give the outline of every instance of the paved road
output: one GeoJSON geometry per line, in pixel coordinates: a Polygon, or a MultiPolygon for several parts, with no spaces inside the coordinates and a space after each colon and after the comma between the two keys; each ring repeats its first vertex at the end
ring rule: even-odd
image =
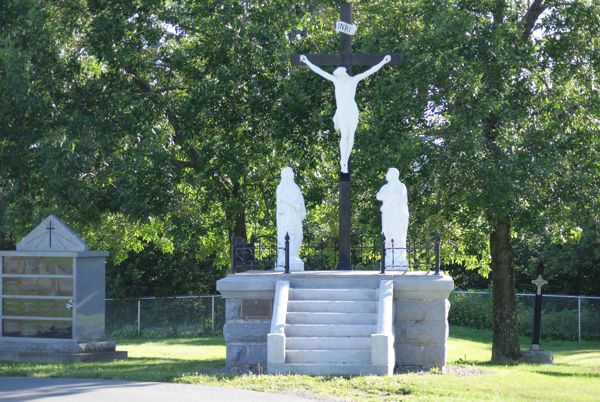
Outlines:
{"type": "Polygon", "coordinates": [[[182,402],[313,402],[316,400],[289,395],[265,393],[231,388],[210,387],[197,385],[162,383],[87,379],[45,378],[14,377],[0,377],[0,402],[20,402],[24,401],[47,402],[182,402]]]}

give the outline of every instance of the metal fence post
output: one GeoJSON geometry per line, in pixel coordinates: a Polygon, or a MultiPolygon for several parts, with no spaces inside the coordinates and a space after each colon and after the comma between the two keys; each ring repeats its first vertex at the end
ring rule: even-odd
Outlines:
{"type": "Polygon", "coordinates": [[[141,328],[141,299],[138,299],[137,308],[137,335],[140,336],[141,328]]]}
{"type": "Polygon", "coordinates": [[[235,245],[236,239],[234,232],[231,236],[230,241],[231,262],[231,266],[233,274],[237,273],[236,270],[235,257],[236,249],[235,245]]]}
{"type": "Polygon", "coordinates": [[[391,267],[392,269],[396,268],[395,261],[395,249],[394,238],[392,238],[391,241],[391,249],[392,253],[391,260],[391,267]]]}
{"type": "Polygon", "coordinates": [[[284,237],[285,243],[285,248],[284,273],[289,275],[290,271],[290,244],[290,238],[289,233],[286,232],[285,239],[284,237]]]}
{"type": "Polygon", "coordinates": [[[211,332],[214,333],[215,331],[215,295],[211,296],[211,307],[212,313],[211,328],[211,332]]]}
{"type": "Polygon", "coordinates": [[[581,296],[578,296],[578,342],[581,342],[581,296]]]}
{"type": "Polygon", "coordinates": [[[435,266],[435,274],[439,276],[440,266],[440,235],[437,231],[434,235],[434,240],[435,266]]]}
{"type": "Polygon", "coordinates": [[[385,264],[386,250],[385,243],[386,237],[385,239],[385,235],[382,231],[381,236],[381,261],[380,274],[385,274],[385,264]]]}

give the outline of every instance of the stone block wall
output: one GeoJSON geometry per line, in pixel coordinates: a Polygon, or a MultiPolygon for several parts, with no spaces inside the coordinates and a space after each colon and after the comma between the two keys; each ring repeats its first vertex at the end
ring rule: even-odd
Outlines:
{"type": "Polygon", "coordinates": [[[441,300],[431,299],[432,295],[425,291],[421,291],[418,299],[409,294],[410,298],[406,298],[407,295],[399,294],[399,298],[395,301],[394,316],[396,362],[399,367],[410,369],[415,368],[427,370],[433,367],[443,368],[446,360],[448,329],[447,317],[450,305],[449,301],[445,299],[441,300]]]}
{"type": "Polygon", "coordinates": [[[255,367],[259,365],[266,368],[267,364],[267,335],[270,329],[271,322],[270,318],[262,318],[244,319],[241,315],[241,299],[228,298],[226,301],[226,322],[223,330],[226,343],[226,366],[229,368],[241,369],[245,370],[251,367],[255,367]]]}

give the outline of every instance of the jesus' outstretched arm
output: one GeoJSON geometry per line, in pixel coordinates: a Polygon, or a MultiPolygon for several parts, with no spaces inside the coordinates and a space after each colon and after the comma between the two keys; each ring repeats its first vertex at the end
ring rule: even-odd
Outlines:
{"type": "Polygon", "coordinates": [[[392,60],[390,55],[386,55],[382,60],[382,61],[377,64],[369,69],[361,73],[354,76],[354,78],[358,80],[359,81],[373,74],[379,70],[387,63],[392,60]]]}
{"type": "Polygon", "coordinates": [[[333,82],[336,79],[333,75],[328,73],[321,69],[317,66],[310,62],[306,56],[305,55],[301,55],[300,57],[300,61],[304,63],[314,72],[326,79],[333,82]]]}

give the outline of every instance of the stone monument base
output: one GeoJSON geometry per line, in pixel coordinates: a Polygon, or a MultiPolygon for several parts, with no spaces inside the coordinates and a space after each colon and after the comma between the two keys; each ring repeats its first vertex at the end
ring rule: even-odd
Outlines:
{"type": "Polygon", "coordinates": [[[226,300],[226,322],[224,328],[226,347],[226,364],[229,369],[245,369],[255,367],[266,367],[269,373],[291,373],[317,375],[392,374],[394,367],[401,370],[427,370],[434,367],[444,370],[446,359],[448,329],[447,316],[449,309],[448,295],[453,288],[452,277],[421,271],[396,271],[380,274],[375,271],[306,271],[287,274],[270,271],[248,271],[240,274],[231,274],[217,282],[217,289],[226,300]],[[280,291],[276,296],[276,288],[287,289],[280,291]],[[384,282],[388,287],[382,292],[384,282]]]}
{"type": "Polygon", "coordinates": [[[522,357],[522,361],[527,363],[544,364],[553,364],[553,356],[552,352],[540,350],[531,349],[530,351],[524,352],[522,357]]]}
{"type": "Polygon", "coordinates": [[[23,340],[12,338],[9,340],[5,337],[0,343],[0,360],[5,361],[51,362],[61,363],[72,362],[85,362],[106,361],[123,360],[127,359],[127,351],[116,351],[116,342],[104,340],[103,341],[75,342],[71,340],[49,339],[39,339],[23,340]]]}

